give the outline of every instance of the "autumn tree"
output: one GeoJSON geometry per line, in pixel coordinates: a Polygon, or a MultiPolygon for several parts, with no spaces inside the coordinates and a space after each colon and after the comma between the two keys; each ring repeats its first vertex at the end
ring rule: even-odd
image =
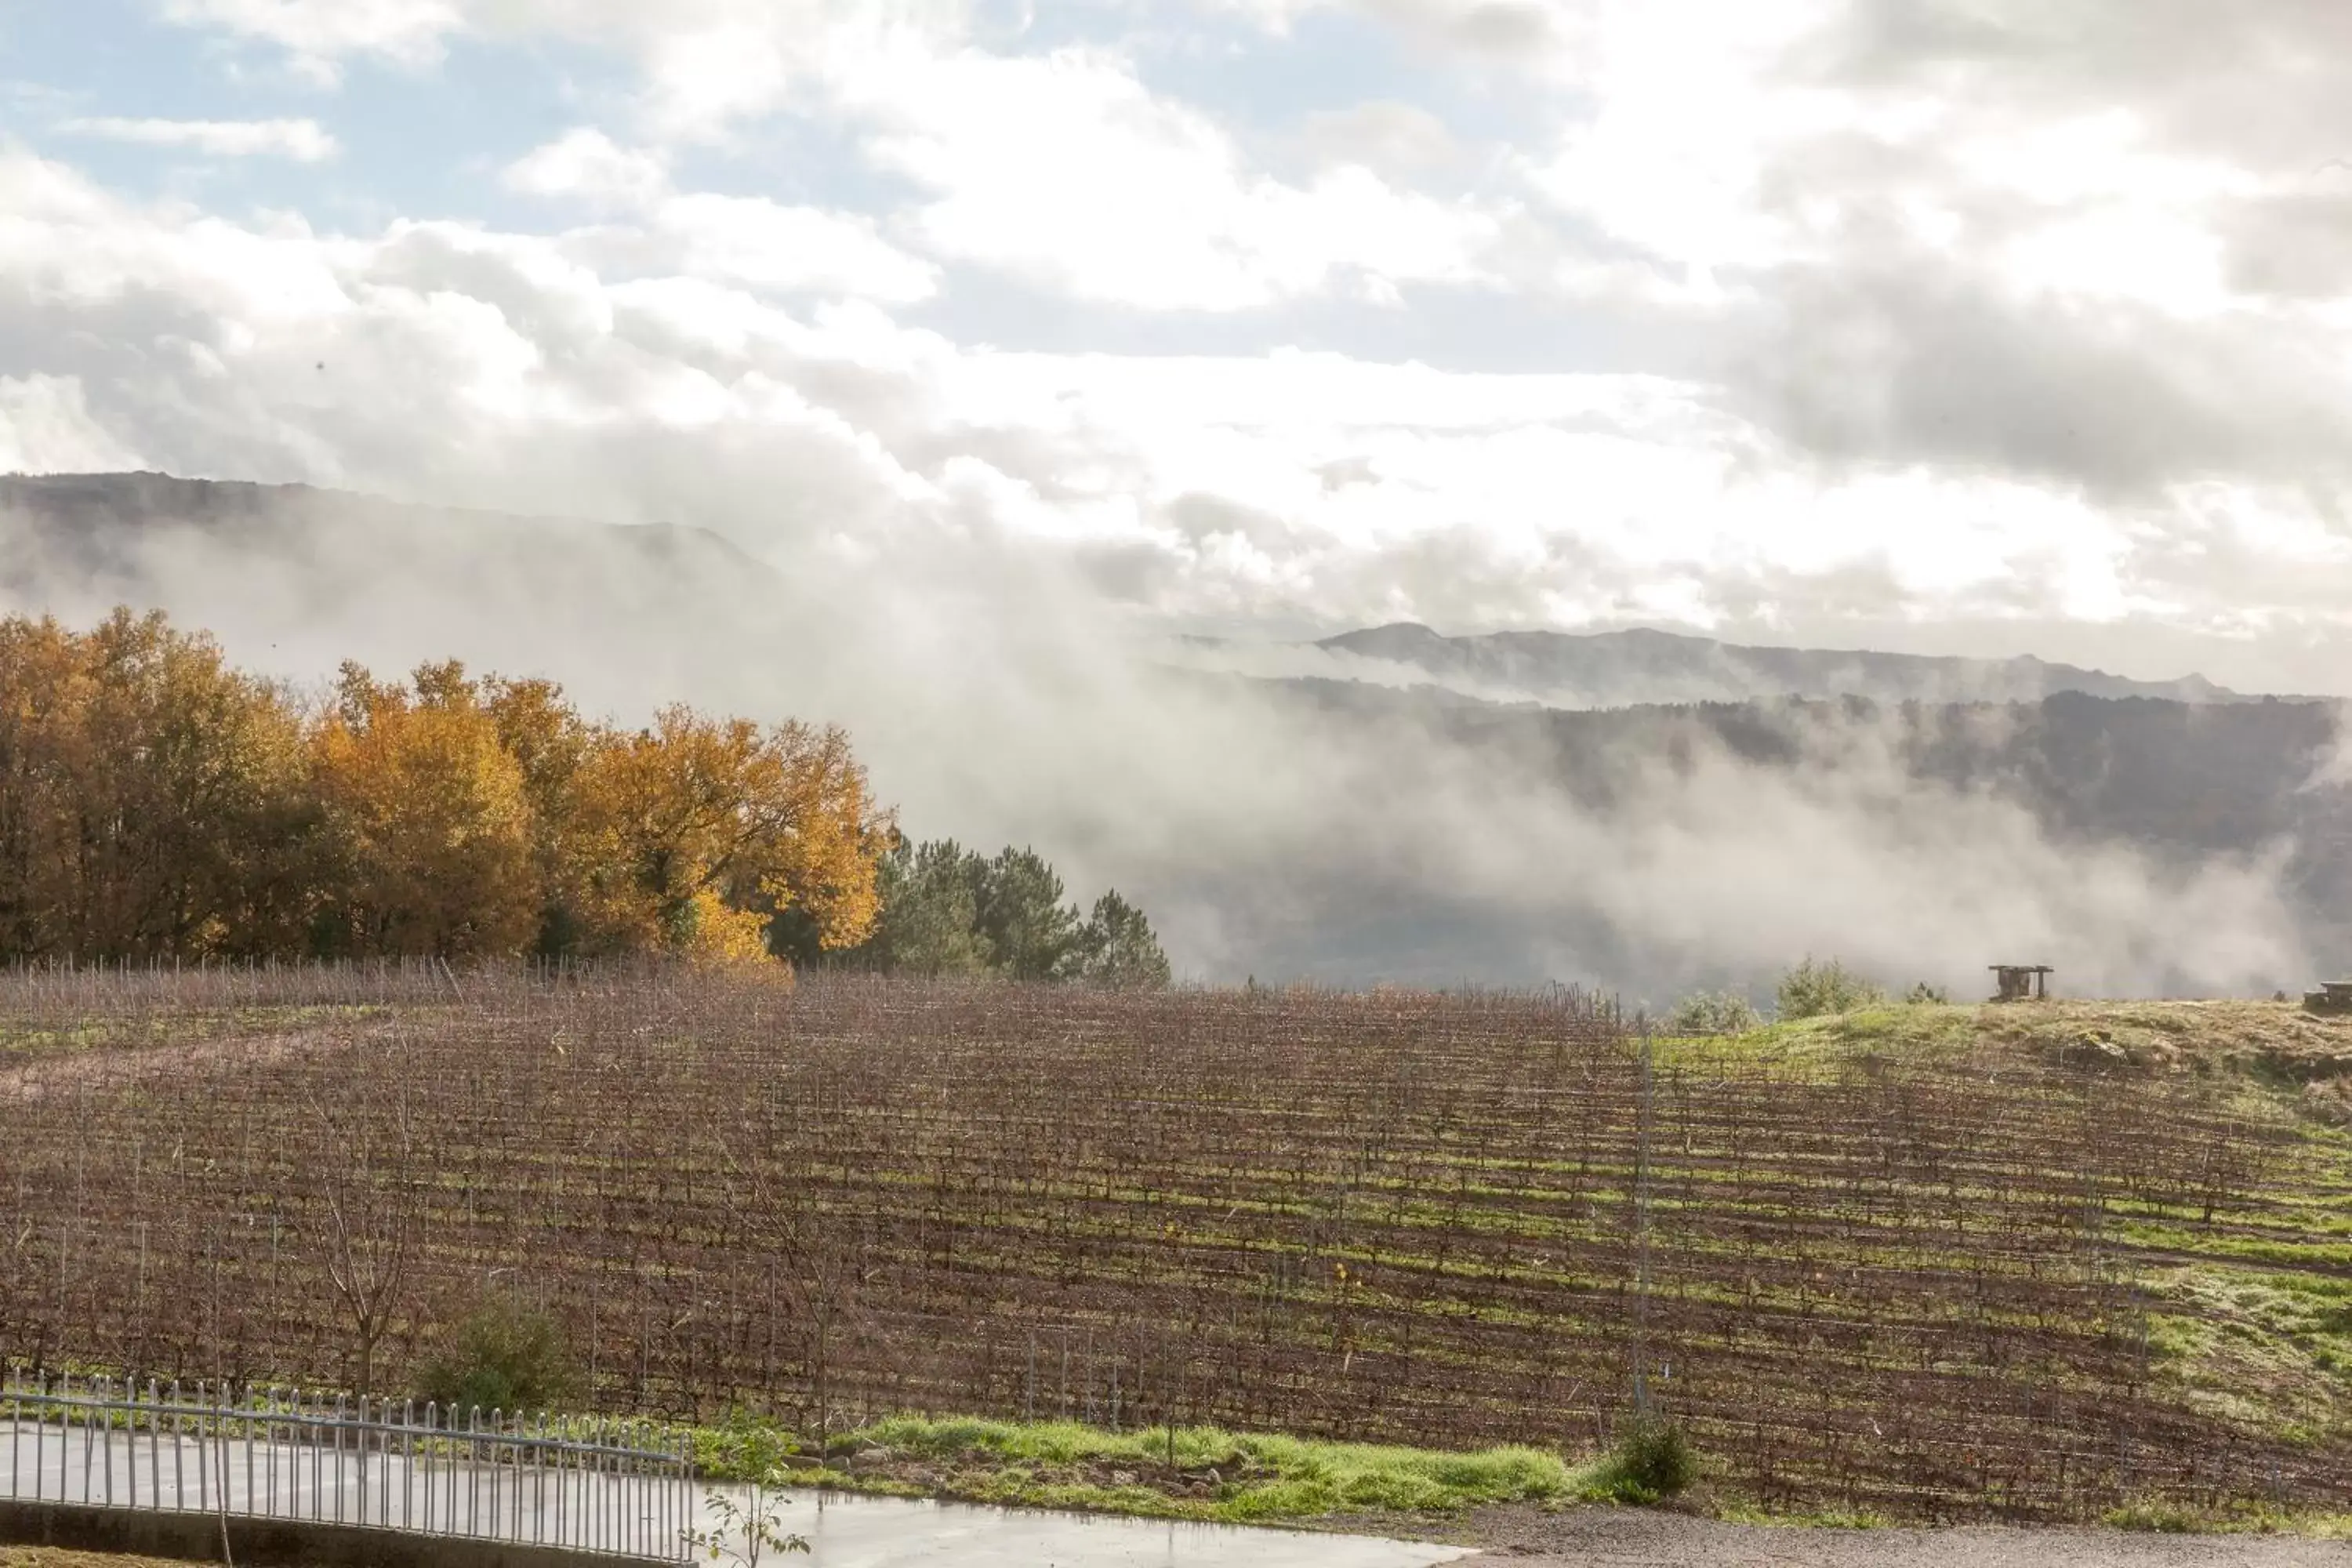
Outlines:
{"type": "Polygon", "coordinates": [[[467,957],[650,952],[762,963],[793,939],[822,953],[866,942],[880,909],[876,864],[894,834],[841,730],[789,722],[768,727],[673,706],[638,731],[586,721],[550,680],[471,677],[459,662],[425,663],[399,683],[346,663],[329,700],[308,705],[230,666],[212,639],[121,610],[89,633],[24,616],[0,620],[0,957],[143,958],[276,955],[467,957]]]}
{"type": "Polygon", "coordinates": [[[509,679],[491,676],[481,683],[481,699],[505,748],[518,765],[530,810],[532,871],[541,907],[534,948],[542,955],[554,956],[580,951],[585,935],[574,877],[577,861],[573,847],[584,781],[590,762],[606,738],[604,731],[585,721],[557,684],[542,679],[509,679]]]}
{"type": "Polygon", "coordinates": [[[574,818],[568,826],[564,890],[590,951],[651,950],[727,961],[765,957],[767,924],[787,909],[807,917],[823,949],[851,947],[870,935],[877,910],[875,861],[888,823],[871,803],[865,774],[841,731],[793,723],[766,727],[671,706],[647,730],[604,734],[582,763],[574,818]]]}
{"type": "Polygon", "coordinates": [[[460,664],[420,666],[410,688],[379,682],[356,663],[342,666],[335,704],[313,737],[317,788],[324,816],[321,851],[324,893],[317,931],[319,947],[329,954],[475,956],[517,952],[537,930],[542,900],[531,860],[531,821],[522,767],[502,742],[495,719],[460,664]]]}
{"type": "Polygon", "coordinates": [[[52,619],[0,621],[0,942],[11,955],[42,955],[68,951],[74,910],[79,900],[74,799],[89,678],[88,661],[80,640],[52,619]]]}
{"type": "Polygon", "coordinates": [[[266,951],[288,939],[303,912],[294,852],[314,818],[307,799],[299,716],[273,686],[231,668],[211,638],[171,630],[162,616],[118,611],[88,634],[74,634],[48,619],[0,621],[0,944],[14,954],[158,958],[266,951]]]}

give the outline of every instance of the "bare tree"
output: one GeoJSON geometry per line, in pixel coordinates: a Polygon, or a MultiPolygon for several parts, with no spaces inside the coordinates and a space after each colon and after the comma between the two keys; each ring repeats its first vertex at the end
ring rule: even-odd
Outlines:
{"type": "Polygon", "coordinates": [[[793,1107],[772,1090],[743,1099],[731,1117],[716,1122],[717,1163],[723,1176],[732,1245],[747,1258],[765,1258],[781,1290],[771,1310],[780,1310],[803,1325],[816,1449],[822,1455],[827,1440],[837,1334],[856,1331],[859,1316],[860,1262],[853,1238],[845,1233],[843,1217],[820,1212],[807,1163],[810,1156],[794,1137],[793,1107]]]}
{"type": "Polygon", "coordinates": [[[352,1331],[354,1359],[353,1393],[362,1399],[373,1394],[376,1352],[407,1297],[411,1264],[416,1253],[425,1191],[405,1077],[394,1074],[386,1102],[339,1113],[313,1089],[309,1096],[311,1116],[322,1143],[325,1265],[332,1291],[352,1331]]]}

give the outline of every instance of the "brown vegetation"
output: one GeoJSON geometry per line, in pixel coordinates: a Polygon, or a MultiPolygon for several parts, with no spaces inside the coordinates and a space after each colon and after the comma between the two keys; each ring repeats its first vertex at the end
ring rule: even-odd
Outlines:
{"type": "Polygon", "coordinates": [[[1196,1423],[1452,1447],[1513,1439],[1589,1449],[1625,1411],[1636,1363],[1735,1492],[1769,1503],[2076,1516],[2141,1496],[2317,1498],[2352,1483],[2340,1405],[2264,1412],[2257,1387],[2234,1409],[2185,1396],[2153,1366],[2142,1272],[2197,1247],[2271,1248],[2283,1267],[2345,1272],[2342,1247],[2281,1245],[2327,1175],[2282,1127],[2188,1079],[2103,1071],[2005,1047],[1839,1055],[1684,1042],[1660,1058],[1644,1169],[1638,1056],[1613,1020],[1581,997],[1095,991],[820,977],[791,994],[677,970],[553,978],[418,971],[18,977],[0,984],[0,1031],[48,1050],[16,1069],[0,1184],[0,1356],[150,1373],[378,1383],[415,1367],[496,1282],[560,1318],[596,1405],[679,1415],[772,1408],[809,1432],[898,1410],[1196,1423]],[[1641,1307],[1637,1194],[1647,1186],[1653,1292],[1641,1307]]]}

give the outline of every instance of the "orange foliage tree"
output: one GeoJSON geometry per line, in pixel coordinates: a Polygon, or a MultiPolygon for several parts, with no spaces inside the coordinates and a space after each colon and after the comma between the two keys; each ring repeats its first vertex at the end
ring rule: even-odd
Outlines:
{"type": "Polygon", "coordinates": [[[88,634],[75,634],[50,619],[0,619],[0,952],[26,956],[162,957],[265,952],[298,939],[302,900],[299,867],[289,849],[305,836],[315,810],[306,790],[301,715],[276,687],[229,668],[211,638],[173,631],[159,614],[138,618],[121,609],[88,634]]]}
{"type": "Polygon", "coordinates": [[[656,949],[721,961],[765,953],[767,928],[780,911],[794,908],[813,920],[824,948],[854,946],[871,933],[878,907],[875,869],[888,824],[869,802],[865,776],[840,730],[790,723],[764,728],[741,720],[717,720],[672,706],[643,731],[602,734],[579,770],[570,848],[568,889],[591,951],[656,949]]]}
{"type": "Polygon", "coordinates": [[[669,707],[641,731],[587,721],[551,681],[470,677],[457,661],[422,665],[404,685],[346,663],[330,700],[308,711],[274,685],[231,668],[211,638],[122,611],[83,634],[47,619],[0,619],[0,957],[152,958],[277,954],[486,956],[656,952],[719,962],[768,961],[772,923],[788,910],[830,950],[865,941],[877,916],[877,863],[891,830],[842,731],[792,722],[767,726],[669,707]]]}
{"type": "Polygon", "coordinates": [[[536,931],[541,900],[532,875],[530,814],[520,765],[506,747],[475,686],[455,662],[419,668],[412,689],[379,683],[357,664],[342,666],[338,699],[313,735],[316,785],[323,809],[321,905],[316,925],[320,952],[380,955],[480,956],[520,952],[536,931]]]}

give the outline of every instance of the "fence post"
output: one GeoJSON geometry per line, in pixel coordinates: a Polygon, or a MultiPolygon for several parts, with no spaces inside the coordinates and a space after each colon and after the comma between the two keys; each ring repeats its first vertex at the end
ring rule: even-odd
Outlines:
{"type": "Polygon", "coordinates": [[[1647,1418],[1651,1413],[1647,1374],[1651,1283],[1650,1171],[1654,1112],[1653,1033],[1645,1021],[1641,1040],[1635,1206],[1637,1260],[1633,1389],[1636,1417],[1647,1418]]]}

